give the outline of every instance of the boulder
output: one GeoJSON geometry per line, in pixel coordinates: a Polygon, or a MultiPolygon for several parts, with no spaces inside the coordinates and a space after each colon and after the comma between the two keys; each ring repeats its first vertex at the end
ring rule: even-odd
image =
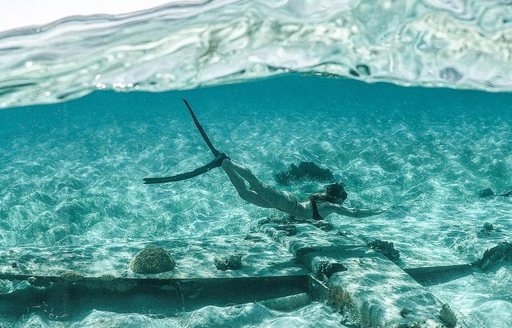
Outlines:
{"type": "Polygon", "coordinates": [[[165,272],[173,270],[175,266],[175,262],[167,251],[161,248],[153,247],[146,247],[141,251],[134,256],[130,263],[130,268],[133,272],[143,274],[153,274],[165,272]]]}

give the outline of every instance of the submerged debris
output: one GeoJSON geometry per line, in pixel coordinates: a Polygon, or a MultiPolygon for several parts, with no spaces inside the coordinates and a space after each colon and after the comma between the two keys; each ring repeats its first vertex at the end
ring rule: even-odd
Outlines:
{"type": "Polygon", "coordinates": [[[315,273],[317,277],[318,278],[324,281],[327,281],[334,273],[341,272],[349,270],[348,269],[340,263],[328,261],[322,261],[319,265],[315,273]]]}
{"type": "Polygon", "coordinates": [[[473,263],[475,265],[481,268],[482,270],[486,270],[501,262],[512,261],[512,243],[506,242],[501,242],[496,246],[485,251],[483,257],[479,260],[473,263]]]}
{"type": "Polygon", "coordinates": [[[486,188],[486,189],[481,190],[478,192],[478,196],[481,198],[483,198],[490,197],[495,195],[494,191],[490,188],[486,188]]]}
{"type": "Polygon", "coordinates": [[[229,255],[221,257],[215,257],[214,259],[214,263],[217,269],[220,270],[224,271],[229,270],[237,270],[241,268],[242,266],[242,259],[241,255],[240,255],[234,254],[236,255],[229,255]]]}
{"type": "Polygon", "coordinates": [[[489,236],[492,234],[500,233],[502,229],[494,227],[494,225],[488,222],[485,222],[482,228],[478,231],[477,232],[477,236],[480,237],[484,238],[489,236]]]}
{"type": "Polygon", "coordinates": [[[392,242],[388,242],[380,240],[376,240],[367,244],[367,246],[376,251],[381,253],[385,256],[390,260],[394,262],[398,260],[400,256],[399,251],[394,248],[394,244],[392,242]]]}
{"type": "Polygon", "coordinates": [[[300,162],[298,166],[291,164],[288,170],[278,173],[274,175],[275,180],[280,184],[283,185],[289,184],[291,182],[300,180],[305,179],[315,180],[319,181],[324,182],[334,181],[334,176],[332,172],[328,169],[324,169],[312,162],[300,162]]]}
{"type": "Polygon", "coordinates": [[[143,274],[149,274],[160,273],[170,271],[174,269],[175,265],[175,261],[172,259],[167,251],[161,248],[153,247],[147,247],[134,256],[130,263],[130,268],[133,272],[143,274]]]}
{"type": "Polygon", "coordinates": [[[483,229],[486,232],[492,232],[490,231],[494,230],[494,226],[490,223],[486,222],[485,224],[484,222],[483,229]]]}
{"type": "Polygon", "coordinates": [[[458,321],[456,315],[453,311],[448,304],[444,304],[440,312],[440,318],[442,322],[447,326],[445,327],[451,328],[455,327],[458,321]]]}

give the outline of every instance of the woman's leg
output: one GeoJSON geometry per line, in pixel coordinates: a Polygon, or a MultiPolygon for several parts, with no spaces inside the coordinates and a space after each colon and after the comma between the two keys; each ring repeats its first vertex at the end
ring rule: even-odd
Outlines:
{"type": "Polygon", "coordinates": [[[245,182],[242,178],[228,163],[228,165],[224,164],[229,160],[223,160],[222,166],[228,177],[242,199],[246,201],[261,207],[268,208],[272,208],[273,206],[261,198],[255,191],[247,189],[245,182]]]}
{"type": "MultiPolygon", "coordinates": [[[[222,165],[225,170],[229,169],[236,173],[248,182],[250,186],[250,190],[259,196],[263,201],[267,203],[268,207],[272,207],[290,213],[297,207],[297,201],[295,197],[288,192],[278,191],[259,181],[249,169],[237,163],[228,160],[224,160],[222,165]]],[[[242,181],[244,188],[246,184],[242,181]]],[[[232,181],[235,186],[236,189],[236,184],[232,181]]]]}

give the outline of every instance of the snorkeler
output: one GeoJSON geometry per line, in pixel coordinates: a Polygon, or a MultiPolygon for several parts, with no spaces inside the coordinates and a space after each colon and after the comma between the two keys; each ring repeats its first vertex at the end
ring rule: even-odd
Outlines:
{"type": "Polygon", "coordinates": [[[348,196],[341,183],[336,183],[327,185],[325,191],[311,195],[308,200],[300,202],[291,194],[285,191],[278,191],[265,184],[261,183],[248,168],[232,161],[225,154],[218,151],[213,145],[194,113],[189,103],[183,97],[183,101],[187,108],[195,124],[203,139],[212,153],[215,157],[211,162],[199,167],[192,171],[179,174],[173,176],[153,178],[144,178],[144,184],[155,184],[180,181],[194,177],[203,174],[216,167],[222,166],[241,198],[255,205],[266,208],[275,208],[287,213],[292,216],[300,219],[307,220],[312,219],[317,220],[321,220],[328,215],[334,213],[346,216],[360,218],[379,214],[385,211],[383,210],[354,209],[345,207],[341,205],[348,196]],[[250,185],[247,189],[246,181],[250,185]]]}
{"type": "Polygon", "coordinates": [[[325,191],[311,195],[307,200],[299,202],[295,196],[288,192],[276,190],[265,184],[259,181],[249,169],[239,164],[232,161],[223,154],[217,160],[222,162],[222,167],[241,198],[255,205],[266,208],[274,208],[287,213],[292,216],[304,220],[320,220],[333,213],[350,217],[361,218],[376,215],[385,211],[383,210],[355,209],[342,206],[347,196],[342,184],[338,183],[330,184],[325,187],[325,191]],[[250,185],[247,189],[246,181],[250,185]]]}

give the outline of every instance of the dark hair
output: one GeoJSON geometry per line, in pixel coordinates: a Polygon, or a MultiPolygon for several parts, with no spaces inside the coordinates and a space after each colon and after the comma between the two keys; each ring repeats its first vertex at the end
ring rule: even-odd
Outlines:
{"type": "Polygon", "coordinates": [[[311,200],[323,202],[338,203],[339,200],[345,201],[348,195],[345,191],[342,183],[334,183],[325,186],[325,192],[313,194],[310,197],[311,200]]]}

